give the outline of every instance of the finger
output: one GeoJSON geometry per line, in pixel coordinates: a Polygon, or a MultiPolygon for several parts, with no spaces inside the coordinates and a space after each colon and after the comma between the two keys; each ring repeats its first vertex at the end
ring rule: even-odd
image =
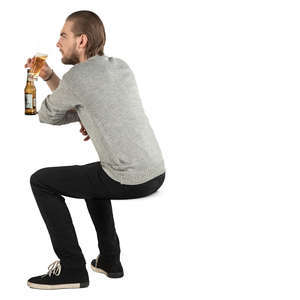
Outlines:
{"type": "Polygon", "coordinates": [[[25,65],[25,68],[29,66],[31,59],[29,59],[31,58],[27,59],[27,61],[25,65]]]}
{"type": "Polygon", "coordinates": [[[25,68],[31,68],[33,65],[31,58],[29,58],[26,63],[25,66],[25,68]]]}
{"type": "Polygon", "coordinates": [[[83,140],[86,141],[90,139],[90,137],[88,136],[83,140]]]}

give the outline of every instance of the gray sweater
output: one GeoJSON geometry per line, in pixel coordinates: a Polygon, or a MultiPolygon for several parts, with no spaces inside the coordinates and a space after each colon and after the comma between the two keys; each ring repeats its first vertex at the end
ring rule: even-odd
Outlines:
{"type": "Polygon", "coordinates": [[[101,166],[108,176],[121,183],[130,185],[143,183],[165,172],[165,167],[161,151],[143,108],[133,72],[125,62],[119,58],[96,55],[81,63],[74,65],[68,72],[64,74],[56,90],[45,98],[38,112],[40,122],[55,125],[62,125],[81,120],[98,154],[101,166]]]}

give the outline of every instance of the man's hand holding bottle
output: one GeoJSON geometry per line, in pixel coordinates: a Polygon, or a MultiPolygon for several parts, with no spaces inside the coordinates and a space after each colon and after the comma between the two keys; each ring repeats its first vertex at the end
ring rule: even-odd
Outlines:
{"type": "MultiPolygon", "coordinates": [[[[53,71],[52,70],[49,66],[46,61],[45,61],[43,66],[40,71],[39,76],[44,80],[45,80],[50,77],[53,71]]],[[[84,141],[88,141],[90,138],[85,128],[81,122],[80,121],[81,126],[80,131],[82,134],[82,135],[86,136],[84,140],[84,141]]],[[[34,56],[33,58],[29,58],[28,57],[27,62],[24,66],[26,68],[32,68],[33,64],[34,56]]],[[[76,112],[76,110],[71,109],[72,112],[72,110],[76,112]]]]}
{"type": "MultiPolygon", "coordinates": [[[[50,77],[52,73],[52,69],[49,66],[46,61],[45,61],[43,66],[40,71],[39,76],[44,80],[45,80],[50,77]]],[[[34,56],[33,58],[29,58],[28,57],[27,62],[24,67],[27,68],[32,68],[34,59],[34,56]]]]}

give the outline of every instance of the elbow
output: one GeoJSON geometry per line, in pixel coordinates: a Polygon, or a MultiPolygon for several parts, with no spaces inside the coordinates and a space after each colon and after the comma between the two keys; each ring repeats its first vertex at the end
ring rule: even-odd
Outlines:
{"type": "Polygon", "coordinates": [[[54,125],[63,125],[63,124],[62,120],[58,119],[54,117],[48,116],[50,115],[46,116],[44,115],[39,113],[38,115],[39,117],[39,122],[42,123],[54,125]]]}

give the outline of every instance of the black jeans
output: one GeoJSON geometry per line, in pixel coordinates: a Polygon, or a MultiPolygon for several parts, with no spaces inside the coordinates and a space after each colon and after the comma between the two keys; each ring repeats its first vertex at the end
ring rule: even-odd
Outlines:
{"type": "Polygon", "coordinates": [[[99,162],[89,163],[90,164],[42,168],[31,175],[30,180],[31,187],[39,209],[48,230],[54,251],[60,260],[62,264],[69,266],[76,266],[80,267],[84,266],[86,262],[79,245],[71,217],[63,196],[82,199],[85,199],[88,210],[96,230],[98,241],[98,246],[101,256],[116,259],[120,259],[120,250],[119,239],[117,234],[115,228],[111,203],[111,199],[133,199],[147,196],[158,190],[163,183],[165,178],[165,173],[158,176],[144,183],[135,185],[124,185],[110,178],[102,168],[99,162]]]}

